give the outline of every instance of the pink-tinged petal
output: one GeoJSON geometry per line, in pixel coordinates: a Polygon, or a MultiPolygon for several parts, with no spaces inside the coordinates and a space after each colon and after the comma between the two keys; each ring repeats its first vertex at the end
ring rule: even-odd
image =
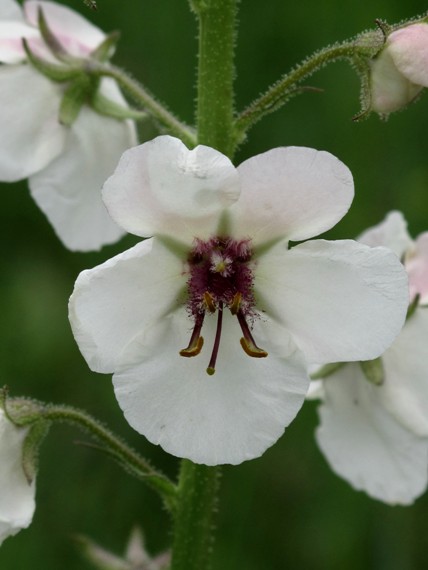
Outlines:
{"type": "Polygon", "coordinates": [[[428,87],[428,23],[417,23],[402,28],[395,31],[388,37],[387,48],[397,68],[408,80],[414,84],[428,87]]]}
{"type": "Polygon", "coordinates": [[[385,381],[381,388],[382,403],[395,417],[403,426],[412,431],[417,435],[428,437],[428,308],[419,308],[407,321],[400,335],[383,356],[383,361],[385,373],[385,381]]]}
{"type": "Polygon", "coordinates": [[[111,372],[123,366],[129,366],[139,361],[138,346],[135,355],[132,350],[134,340],[143,334],[153,321],[158,321],[178,304],[186,284],[186,276],[183,270],[183,262],[156,240],[152,239],[142,242],[125,252],[90,270],[82,272],[77,279],[69,306],[69,317],[75,338],[83,355],[92,369],[99,372],[111,372]]]}
{"type": "Polygon", "coordinates": [[[258,308],[277,319],[289,330],[297,344],[311,362],[324,363],[373,359],[384,352],[401,330],[406,314],[408,302],[407,278],[403,267],[394,253],[384,248],[371,248],[350,240],[332,242],[317,240],[298,245],[289,251],[282,242],[259,258],[255,283],[258,308]]]}
{"type": "Polygon", "coordinates": [[[330,153],[303,147],[276,148],[247,160],[238,167],[242,191],[238,201],[231,210],[234,221],[234,233],[239,237],[251,237],[254,245],[280,238],[291,240],[302,240],[319,234],[329,229],[337,223],[349,209],[354,193],[352,176],[348,168],[330,153]]]}
{"type": "Polygon", "coordinates": [[[46,20],[52,31],[70,55],[78,57],[85,57],[104,40],[105,34],[78,13],[71,9],[65,6],[51,2],[37,1],[30,0],[24,3],[24,11],[27,21],[32,25],[37,27],[38,19],[38,11],[40,7],[43,10],[46,20]]]}
{"type": "Polygon", "coordinates": [[[358,364],[349,364],[324,381],[325,401],[319,408],[321,424],[316,433],[317,442],[334,472],[348,481],[355,489],[365,491],[369,496],[389,504],[409,505],[425,491],[427,485],[428,439],[418,437],[406,429],[383,408],[379,398],[379,388],[370,384],[364,377],[358,364]]]}
{"type": "Polygon", "coordinates": [[[384,221],[364,231],[356,240],[371,247],[382,246],[390,249],[401,259],[405,253],[412,245],[413,241],[407,231],[407,223],[402,213],[397,211],[392,211],[386,216],[384,221]]]}
{"type": "Polygon", "coordinates": [[[371,78],[370,82],[371,100],[371,109],[380,114],[388,114],[398,110],[410,103],[422,90],[421,86],[410,81],[399,71],[395,65],[389,49],[384,49],[378,57],[371,61],[371,78]]]}
{"type": "Polygon", "coordinates": [[[87,108],[83,107],[76,122],[67,131],[66,142],[62,153],[44,169],[30,178],[29,185],[33,198],[52,224],[58,236],[68,249],[84,251],[98,249],[103,245],[116,242],[123,234],[123,230],[110,218],[101,196],[101,189],[104,182],[113,171],[123,151],[133,144],[135,138],[134,125],[130,123],[100,116],[87,108]]]}
{"type": "Polygon", "coordinates": [[[23,47],[22,38],[30,39],[39,39],[40,33],[35,29],[20,21],[2,21],[0,23],[0,62],[10,64],[18,63],[26,59],[26,55],[23,47]]]}
{"type": "Polygon", "coordinates": [[[8,420],[3,410],[0,408],[0,485],[1,489],[0,498],[0,544],[9,536],[15,535],[20,530],[27,527],[31,523],[35,507],[35,481],[29,484],[24,474],[22,463],[22,450],[25,437],[29,429],[18,428],[8,420]]]}
{"type": "Polygon", "coordinates": [[[202,239],[207,238],[216,231],[219,218],[222,211],[237,199],[239,192],[239,182],[236,170],[228,158],[212,148],[199,146],[189,151],[180,140],[169,136],[161,136],[124,153],[113,175],[105,184],[103,190],[103,198],[112,217],[121,227],[134,234],[145,237],[157,234],[161,234],[189,242],[195,237],[202,239]]]}
{"type": "Polygon", "coordinates": [[[409,279],[409,285],[410,299],[413,300],[416,294],[420,294],[420,303],[424,304],[428,303],[428,231],[420,235],[409,249],[405,257],[404,262],[409,279]]]}
{"type": "Polygon", "coordinates": [[[60,101],[60,87],[47,79],[26,65],[10,66],[0,66],[0,122],[2,126],[2,136],[0,140],[0,180],[9,182],[25,178],[42,169],[62,152],[65,140],[66,130],[57,120],[60,101]]]}
{"type": "Polygon", "coordinates": [[[257,340],[270,354],[264,359],[251,358],[244,353],[239,344],[241,334],[236,317],[225,311],[222,334],[215,375],[209,376],[206,371],[215,336],[216,315],[207,316],[203,327],[204,345],[201,353],[193,358],[182,358],[178,351],[187,344],[192,324],[183,310],[154,324],[153,330],[140,341],[141,364],[115,374],[114,383],[116,396],[128,422],[153,443],[161,445],[166,451],[176,456],[188,458],[197,463],[212,465],[228,463],[236,464],[259,456],[281,436],[286,426],[291,422],[302,405],[309,383],[303,358],[285,331],[278,332],[274,323],[258,321],[254,330],[257,340]]]}
{"type": "Polygon", "coordinates": [[[1,0],[0,7],[0,20],[8,21],[13,22],[13,21],[18,22],[23,22],[23,17],[22,10],[19,4],[14,0],[1,0]]]}

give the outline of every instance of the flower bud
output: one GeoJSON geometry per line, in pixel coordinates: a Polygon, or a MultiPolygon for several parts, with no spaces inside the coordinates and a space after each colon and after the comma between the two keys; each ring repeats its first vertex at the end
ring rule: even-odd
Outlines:
{"type": "Polygon", "coordinates": [[[402,108],[414,100],[423,88],[428,86],[428,23],[420,22],[399,28],[388,35],[384,48],[370,63],[370,109],[380,114],[386,115],[402,108]]]}

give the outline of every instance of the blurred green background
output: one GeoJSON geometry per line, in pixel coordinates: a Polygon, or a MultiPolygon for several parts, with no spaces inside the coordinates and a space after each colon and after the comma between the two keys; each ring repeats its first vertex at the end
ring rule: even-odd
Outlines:
{"type": "MultiPolygon", "coordinates": [[[[385,506],[355,491],[332,473],[315,445],[313,434],[317,422],[316,405],[308,403],[280,441],[257,460],[224,470],[216,546],[214,570],[278,570],[300,568],[311,570],[407,570],[427,568],[428,493],[409,508],[385,506]]],[[[78,273],[131,246],[136,240],[131,236],[97,253],[79,254],[66,251],[30,197],[25,183],[1,186],[0,232],[1,262],[0,285],[0,382],[10,385],[12,394],[83,407],[107,423],[174,478],[179,462],[145,441],[127,425],[114,399],[110,378],[90,372],[75,344],[67,321],[67,301],[78,273]]],[[[254,127],[246,144],[240,149],[238,161],[278,145],[302,145],[330,151],[351,168],[355,178],[356,198],[349,214],[327,236],[334,238],[349,238],[381,220],[389,209],[401,209],[407,218],[412,236],[428,229],[428,96],[382,123],[375,115],[356,125],[350,118],[359,111],[359,80],[347,63],[334,63],[312,77],[309,84],[324,89],[323,93],[306,93],[254,127]]],[[[143,526],[149,551],[156,553],[167,547],[170,537],[169,521],[156,496],[129,477],[105,457],[76,443],[84,439],[80,433],[66,426],[54,426],[43,447],[37,486],[37,509],[31,527],[5,542],[0,551],[1,570],[88,570],[73,541],[74,534],[86,534],[120,554],[131,528],[137,523],[143,526]]],[[[237,106],[240,110],[282,74],[313,51],[372,27],[375,17],[394,23],[423,12],[427,5],[421,0],[372,0],[368,2],[333,0],[296,2],[243,0],[241,4],[237,67],[237,106]]],[[[120,29],[123,35],[114,61],[130,71],[184,120],[192,122],[195,95],[196,25],[185,0],[98,0],[99,12],[93,13],[79,0],[64,1],[106,31],[120,29]]],[[[144,136],[155,136],[150,124],[144,128],[144,136]]]]}

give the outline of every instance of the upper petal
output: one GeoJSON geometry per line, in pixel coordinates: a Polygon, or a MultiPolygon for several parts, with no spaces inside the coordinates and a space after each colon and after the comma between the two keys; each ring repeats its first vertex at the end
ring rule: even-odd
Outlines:
{"type": "Polygon", "coordinates": [[[428,437],[428,352],[427,348],[428,340],[428,308],[418,308],[408,320],[399,336],[390,348],[385,353],[383,357],[385,380],[380,391],[383,404],[403,426],[420,436],[428,437]]]}
{"type": "Polygon", "coordinates": [[[414,299],[416,294],[420,294],[420,303],[425,304],[428,302],[428,232],[424,232],[418,236],[418,237],[408,250],[405,257],[404,262],[409,279],[409,287],[410,299],[414,299]]]}
{"type": "Polygon", "coordinates": [[[427,480],[428,439],[418,437],[406,429],[385,410],[379,400],[379,388],[372,385],[365,379],[358,364],[349,364],[324,381],[325,399],[319,408],[321,424],[316,433],[317,442],[325,455],[332,469],[340,476],[344,478],[356,489],[365,491],[369,496],[390,504],[410,504],[425,491],[427,480]]]}
{"type": "Polygon", "coordinates": [[[3,0],[0,4],[0,20],[16,21],[17,22],[23,21],[22,10],[18,3],[14,0],[3,0]]]}
{"type": "Polygon", "coordinates": [[[415,84],[428,87],[428,70],[427,66],[428,56],[428,23],[416,23],[399,29],[392,33],[388,38],[388,49],[398,70],[410,81],[415,84]]]}
{"type": "Polygon", "coordinates": [[[29,484],[24,474],[22,466],[22,450],[23,442],[28,430],[16,427],[6,417],[4,411],[0,409],[0,485],[1,489],[0,498],[0,544],[9,536],[16,534],[20,530],[28,526],[31,522],[35,508],[35,482],[29,484]]]}
{"type": "Polygon", "coordinates": [[[101,43],[105,39],[105,34],[98,28],[92,24],[78,13],[71,9],[65,6],[51,2],[34,0],[29,0],[24,3],[24,11],[27,21],[36,28],[38,24],[38,9],[42,9],[47,22],[53,33],[70,55],[78,57],[85,57],[101,43]]]}
{"type": "Polygon", "coordinates": [[[23,47],[22,38],[31,39],[40,39],[40,34],[38,30],[26,24],[23,20],[20,9],[18,7],[18,14],[15,14],[15,6],[12,2],[10,6],[12,9],[8,11],[8,5],[4,6],[2,5],[0,9],[0,62],[9,64],[13,63],[17,63],[26,59],[25,51],[23,47]]]}
{"type": "Polygon", "coordinates": [[[225,312],[221,339],[215,374],[210,377],[206,372],[215,335],[216,315],[207,316],[204,323],[203,334],[205,341],[201,354],[193,358],[182,358],[178,351],[187,344],[192,324],[183,309],[158,322],[140,342],[140,364],[115,374],[114,383],[116,396],[128,422],[140,433],[144,434],[152,443],[159,444],[171,454],[209,465],[228,463],[235,464],[259,456],[278,439],[302,405],[309,383],[303,358],[288,335],[270,321],[259,321],[254,325],[257,340],[270,354],[264,359],[251,358],[244,353],[239,344],[240,332],[237,319],[225,312]]]}
{"type": "Polygon", "coordinates": [[[401,330],[407,310],[408,300],[407,278],[404,269],[395,254],[385,248],[373,248],[348,240],[332,242],[317,240],[298,245],[287,251],[283,244],[279,244],[264,255],[258,260],[255,283],[258,308],[264,309],[276,318],[290,331],[299,347],[311,362],[322,363],[373,359],[384,352],[401,330]]]}
{"type": "Polygon", "coordinates": [[[382,246],[389,248],[401,259],[407,250],[412,246],[413,242],[407,230],[407,223],[402,213],[398,211],[390,211],[382,222],[364,231],[356,240],[371,247],[382,246]]]}
{"type": "Polygon", "coordinates": [[[0,139],[0,180],[9,182],[25,178],[42,169],[62,151],[64,145],[66,130],[58,121],[58,116],[61,92],[60,87],[44,77],[27,65],[0,66],[0,122],[2,126],[2,135],[0,139]]]}
{"type": "Polygon", "coordinates": [[[123,366],[129,366],[139,361],[138,346],[133,354],[133,343],[146,329],[179,303],[180,293],[186,282],[182,261],[159,242],[154,239],[144,241],[93,269],[82,272],[76,281],[74,290],[69,302],[69,316],[74,336],[83,355],[92,369],[99,372],[111,372],[123,366]]]}
{"type": "Polygon", "coordinates": [[[161,136],[124,153],[114,173],[106,182],[103,189],[103,198],[111,215],[116,222],[129,232],[142,236],[148,236],[159,234],[171,236],[183,241],[191,241],[195,237],[206,238],[216,231],[221,212],[239,196],[239,182],[236,170],[228,158],[212,148],[199,146],[189,151],[180,140],[169,136],[161,136]]]}
{"type": "Polygon", "coordinates": [[[238,168],[242,190],[238,201],[231,209],[234,221],[234,230],[237,236],[251,237],[255,244],[280,238],[291,240],[302,240],[319,234],[329,229],[337,223],[349,209],[354,193],[352,176],[348,168],[335,157],[327,152],[301,147],[276,148],[251,158],[241,164],[238,168]]]}
{"type": "Polygon", "coordinates": [[[88,108],[83,107],[76,122],[68,129],[65,146],[61,155],[41,171],[31,177],[29,183],[32,196],[52,224],[58,236],[69,249],[84,251],[98,249],[103,245],[117,241],[123,234],[123,230],[110,218],[101,196],[101,189],[104,182],[113,171],[123,151],[133,144],[135,138],[134,125],[128,121],[120,121],[98,115],[88,108]]]}

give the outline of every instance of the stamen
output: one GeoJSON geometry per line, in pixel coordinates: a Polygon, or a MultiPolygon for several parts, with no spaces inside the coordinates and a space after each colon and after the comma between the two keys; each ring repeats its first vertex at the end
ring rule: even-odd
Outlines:
{"type": "Polygon", "coordinates": [[[188,347],[180,351],[179,354],[184,357],[192,357],[196,356],[201,352],[204,340],[200,335],[204,319],[205,314],[204,312],[198,314],[195,321],[195,324],[188,347]]]}
{"type": "Polygon", "coordinates": [[[213,297],[207,290],[203,295],[204,302],[207,308],[207,309],[210,313],[214,313],[216,310],[213,297]]]}
{"type": "Polygon", "coordinates": [[[267,352],[257,346],[252,336],[247,323],[244,315],[242,311],[238,311],[237,316],[241,329],[243,333],[244,337],[240,339],[240,343],[242,347],[246,354],[252,357],[259,358],[263,358],[268,356],[267,352]]]}
{"type": "Polygon", "coordinates": [[[223,312],[223,302],[220,302],[219,304],[217,324],[216,333],[215,337],[214,344],[210,360],[208,366],[206,370],[207,374],[212,375],[215,373],[215,366],[219,348],[220,343],[222,326],[223,312]]]}
{"type": "Polygon", "coordinates": [[[230,312],[231,310],[232,315],[236,315],[238,312],[240,308],[242,299],[242,294],[238,291],[234,296],[231,305],[229,306],[230,312]]]}

